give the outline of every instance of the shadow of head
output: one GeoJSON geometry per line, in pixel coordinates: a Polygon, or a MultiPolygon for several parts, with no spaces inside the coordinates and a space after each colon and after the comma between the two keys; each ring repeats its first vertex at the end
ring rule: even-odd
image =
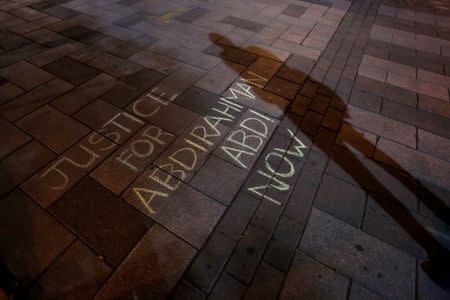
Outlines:
{"type": "MultiPolygon", "coordinates": [[[[286,62],[262,47],[251,46],[245,47],[239,47],[226,37],[212,32],[209,37],[214,44],[214,52],[232,69],[236,70],[235,64],[239,62],[239,58],[246,55],[252,56],[256,59],[278,61],[279,70],[266,72],[273,78],[268,78],[264,85],[252,86],[251,91],[257,96],[249,102],[247,106],[258,109],[257,102],[268,102],[272,105],[278,105],[284,116],[291,120],[291,124],[297,124],[297,128],[312,140],[313,147],[318,148],[329,157],[330,161],[339,167],[353,183],[378,196],[373,198],[376,203],[421,247],[426,251],[429,260],[422,265],[422,269],[437,283],[446,289],[450,289],[450,254],[443,241],[438,239],[433,235],[422,225],[405,205],[395,192],[386,186],[393,186],[384,179],[379,179],[380,170],[388,174],[390,179],[407,188],[427,206],[434,214],[438,218],[448,225],[450,224],[450,214],[448,205],[436,196],[420,181],[403,168],[393,159],[375,147],[376,139],[369,139],[367,134],[351,125],[351,110],[347,108],[347,104],[332,89],[308,76],[315,64],[305,59],[291,56],[286,62]],[[289,100],[275,101],[270,96],[272,92],[283,96],[287,94],[285,90],[297,85],[297,89],[289,100]],[[320,135],[320,130],[331,132],[329,140],[324,142],[320,135]],[[379,159],[375,161],[375,151],[379,159]],[[273,80],[279,81],[272,85],[273,80]],[[300,122],[295,116],[300,116],[300,122]],[[305,68],[303,64],[310,64],[305,68]]],[[[245,80],[247,71],[252,68],[253,64],[238,75],[245,80]]],[[[260,72],[265,73],[264,67],[265,63],[261,61],[261,67],[257,68],[260,72]]],[[[390,241],[389,235],[384,239],[390,241]]]]}

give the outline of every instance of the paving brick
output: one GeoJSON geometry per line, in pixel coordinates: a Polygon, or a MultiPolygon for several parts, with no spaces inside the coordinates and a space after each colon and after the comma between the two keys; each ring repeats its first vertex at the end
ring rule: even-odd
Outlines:
{"type": "Polygon", "coordinates": [[[129,206],[111,192],[106,189],[87,176],[71,189],[60,199],[50,207],[50,211],[59,219],[96,250],[100,255],[104,256],[106,261],[114,266],[118,266],[136,244],[153,224],[151,220],[141,214],[129,206]],[[97,201],[90,201],[93,197],[97,201]]]}
{"type": "Polygon", "coordinates": [[[306,298],[308,299],[315,298],[327,298],[331,297],[337,299],[346,299],[347,290],[349,285],[349,279],[331,269],[301,252],[296,252],[290,269],[288,273],[282,290],[280,295],[280,299],[306,298]]]}
{"type": "Polygon", "coordinates": [[[81,179],[86,173],[90,171],[116,149],[117,145],[108,139],[95,132],[94,131],[57,158],[50,164],[37,173],[20,186],[22,189],[43,207],[48,207],[56,201],[61,196],[81,179]]]}
{"type": "Polygon", "coordinates": [[[17,122],[16,123],[20,128],[57,153],[61,153],[67,149],[89,132],[88,128],[48,105],[46,105],[28,115],[17,122]]]}
{"type": "Polygon", "coordinates": [[[450,120],[442,117],[419,110],[390,101],[385,100],[383,103],[382,114],[383,115],[388,117],[426,130],[439,135],[443,137],[450,138],[450,120]]]}
{"type": "Polygon", "coordinates": [[[213,114],[212,110],[218,106],[218,102],[220,98],[217,95],[197,87],[192,87],[176,98],[173,102],[185,108],[201,115],[213,114]]]}
{"type": "Polygon", "coordinates": [[[213,44],[203,51],[207,54],[218,56],[227,61],[242,65],[247,66],[251,65],[258,57],[257,55],[235,48],[222,45],[213,44]]]}
{"type": "Polygon", "coordinates": [[[2,258],[2,264],[19,280],[28,280],[33,279],[55,260],[74,240],[74,236],[54,218],[19,190],[15,190],[0,201],[0,222],[3,233],[0,237],[1,246],[0,251],[2,258]]]}
{"type": "Polygon", "coordinates": [[[89,127],[109,138],[116,143],[121,144],[134,134],[138,129],[144,125],[145,122],[132,115],[98,98],[97,100],[86,106],[81,110],[74,114],[75,118],[89,127]]]}
{"type": "Polygon", "coordinates": [[[87,61],[89,65],[106,73],[117,78],[123,78],[133,74],[142,68],[142,67],[136,64],[107,53],[95,57],[91,60],[87,61]]]}
{"type": "Polygon", "coordinates": [[[225,272],[223,272],[213,290],[207,299],[240,299],[244,295],[246,288],[243,284],[232,277],[225,272]]]}
{"type": "Polygon", "coordinates": [[[67,55],[78,52],[80,48],[82,48],[83,44],[73,41],[64,43],[54,47],[48,49],[32,56],[32,57],[27,58],[27,61],[37,66],[42,67],[50,63],[67,55]]]}
{"type": "Polygon", "coordinates": [[[142,174],[130,187],[124,194],[126,201],[137,208],[160,224],[184,239],[197,248],[201,247],[225,210],[224,207],[217,202],[195,190],[164,171],[155,167],[152,167],[142,174]]]}
{"type": "Polygon", "coordinates": [[[196,252],[194,248],[159,225],[155,224],[143,237],[118,269],[110,278],[94,299],[105,299],[131,297],[134,295],[138,297],[153,298],[166,298],[174,287],[196,252]]]}
{"type": "Polygon", "coordinates": [[[2,134],[2,140],[3,142],[0,148],[0,159],[2,159],[15,150],[26,143],[32,139],[28,135],[23,132],[7,121],[0,117],[0,126],[2,134]]]}
{"type": "Polygon", "coordinates": [[[231,254],[236,242],[216,230],[211,236],[193,262],[186,274],[187,279],[206,293],[210,292],[213,286],[217,280],[224,267],[226,262],[231,254]]]}
{"type": "Polygon", "coordinates": [[[229,205],[238,191],[242,183],[245,179],[247,175],[245,171],[221,159],[214,156],[211,156],[193,178],[190,183],[190,185],[214,199],[226,205],[229,205]],[[220,175],[217,174],[217,170],[221,170],[220,175]]]}
{"type": "Polygon", "coordinates": [[[153,93],[153,90],[131,103],[127,108],[127,110],[155,125],[178,136],[197,119],[198,115],[190,110],[168,101],[153,93]]]}
{"type": "Polygon", "coordinates": [[[77,25],[68,28],[60,32],[59,33],[68,37],[75,40],[85,43],[90,44],[100,40],[106,37],[104,34],[94,30],[92,30],[83,26],[77,25]]]}
{"type": "Polygon", "coordinates": [[[414,212],[409,211],[382,198],[371,196],[373,197],[369,197],[362,229],[368,233],[398,248],[411,255],[419,258],[426,259],[427,254],[430,256],[439,251],[439,247],[450,248],[450,245],[445,237],[448,230],[446,226],[438,222],[434,222],[414,212]]]}
{"type": "Polygon", "coordinates": [[[318,210],[313,209],[300,246],[301,251],[320,261],[334,268],[339,272],[358,281],[384,296],[388,297],[397,295],[403,297],[414,294],[415,261],[412,257],[383,242],[364,233],[318,210]],[[347,257],[346,261],[338,259],[342,255],[347,257]]]}
{"type": "Polygon", "coordinates": [[[308,8],[303,6],[291,4],[288,7],[281,12],[282,14],[296,18],[300,18],[305,12],[307,9],[308,8]]]}
{"type": "Polygon", "coordinates": [[[110,76],[105,74],[100,74],[77,87],[65,94],[52,101],[52,105],[65,112],[69,114],[72,114],[93,101],[99,96],[114,86],[116,80],[110,76]]]}
{"type": "Polygon", "coordinates": [[[236,78],[244,69],[244,66],[240,65],[230,62],[224,63],[219,63],[197,82],[195,86],[199,87],[212,93],[219,94],[225,91],[225,90],[236,78]]]}
{"type": "Polygon", "coordinates": [[[40,69],[25,61],[20,61],[0,70],[0,76],[6,78],[10,81],[22,88],[26,90],[31,90],[48,81],[54,77],[52,75],[40,69]]]}
{"type": "Polygon", "coordinates": [[[64,7],[62,6],[56,5],[43,10],[44,13],[54,16],[62,20],[63,20],[79,15],[79,12],[76,11],[69,8],[64,7]]]}
{"type": "Polygon", "coordinates": [[[416,128],[379,115],[368,112],[352,106],[348,106],[347,111],[348,117],[345,118],[345,121],[354,126],[374,134],[379,135],[391,139],[407,146],[415,148],[416,144],[416,128]]]}
{"type": "Polygon", "coordinates": [[[35,141],[31,141],[2,160],[2,169],[0,175],[2,179],[0,182],[0,195],[3,195],[41,168],[53,158],[54,154],[49,150],[35,141]]]}
{"type": "Polygon", "coordinates": [[[442,101],[443,100],[421,95],[419,95],[419,102],[418,106],[421,110],[439,115],[444,116],[442,117],[450,118],[450,105],[448,102],[442,101]]]}
{"type": "Polygon", "coordinates": [[[0,86],[0,105],[1,105],[23,94],[24,92],[23,90],[12,83],[8,82],[0,86]]]}
{"type": "Polygon", "coordinates": [[[177,16],[175,19],[182,22],[191,23],[207,14],[209,11],[210,10],[200,7],[194,7],[188,11],[177,16]]]}
{"type": "Polygon", "coordinates": [[[365,92],[354,88],[350,97],[349,102],[351,105],[362,109],[368,111],[379,114],[381,112],[382,98],[382,97],[365,92]]]}
{"type": "Polygon", "coordinates": [[[438,299],[445,299],[449,297],[450,293],[442,287],[437,284],[420,268],[418,268],[417,299],[425,299],[429,298],[438,299]]]}
{"type": "Polygon", "coordinates": [[[237,240],[241,237],[260,201],[257,198],[253,197],[246,193],[240,192],[235,198],[225,213],[217,227],[217,230],[234,239],[237,240]]]}
{"type": "Polygon", "coordinates": [[[416,108],[417,100],[416,93],[399,87],[397,87],[386,84],[367,78],[360,76],[358,76],[355,83],[355,87],[361,90],[390,99],[416,108]]]}
{"type": "Polygon", "coordinates": [[[205,299],[205,295],[200,291],[192,285],[185,280],[182,280],[177,286],[174,290],[171,296],[171,299],[175,299],[173,300],[180,299],[201,300],[205,299]]]}
{"type": "Polygon", "coordinates": [[[379,300],[383,299],[384,298],[361,285],[353,281],[349,292],[349,299],[354,300],[358,299],[379,300]]]}
{"type": "Polygon", "coordinates": [[[285,216],[282,216],[279,221],[276,227],[271,240],[264,255],[264,261],[281,270],[285,272],[288,271],[295,250],[301,237],[304,225],[300,224],[285,216]]]}
{"type": "Polygon", "coordinates": [[[184,64],[176,60],[160,54],[150,51],[144,49],[130,57],[129,60],[141,65],[159,72],[165,74],[170,74],[172,73],[184,64]]]}
{"type": "Polygon", "coordinates": [[[256,270],[258,264],[270,239],[270,234],[267,233],[251,225],[247,227],[247,228],[242,237],[239,241],[235,249],[226,266],[226,271],[245,283],[249,284],[256,270]]]}
{"type": "Polygon", "coordinates": [[[11,64],[17,62],[21,60],[37,54],[45,50],[46,48],[38,44],[34,43],[28,44],[27,42],[27,44],[23,46],[8,52],[0,54],[0,68],[2,68],[11,64]]]}
{"type": "Polygon", "coordinates": [[[442,137],[428,132],[420,129],[418,131],[418,149],[421,151],[443,160],[449,160],[448,153],[450,153],[450,141],[442,137]]]}
{"type": "Polygon", "coordinates": [[[17,35],[11,32],[6,32],[6,33],[2,35],[2,38],[0,42],[0,48],[1,48],[7,51],[11,51],[24,46],[31,43],[32,41],[20,35],[17,35]]]}
{"type": "Polygon", "coordinates": [[[65,297],[69,295],[76,297],[87,298],[93,297],[112,271],[112,269],[107,265],[91,250],[78,240],[72,244],[70,248],[66,250],[50,268],[46,270],[31,289],[31,294],[35,297],[39,299],[65,297]]]}
{"type": "Polygon", "coordinates": [[[120,107],[125,107],[138,97],[148,90],[159,81],[164,77],[164,75],[149,69],[144,69],[139,71],[128,77],[104,93],[101,97],[102,99],[120,107]]]}
{"type": "Polygon", "coordinates": [[[153,161],[174,139],[174,135],[164,131],[152,125],[146,125],[141,130],[91,173],[90,176],[95,179],[117,195],[120,195],[132,181],[138,177],[140,173],[144,171],[153,161]]]}
{"type": "Polygon", "coordinates": [[[372,157],[374,153],[377,140],[377,136],[367,132],[351,126],[347,124],[343,124],[341,128],[337,138],[336,143],[337,144],[343,147],[347,147],[349,146],[357,150],[368,157],[372,157]]]}
{"type": "Polygon", "coordinates": [[[442,187],[448,187],[450,180],[449,176],[450,167],[449,163],[430,156],[385,139],[380,139],[377,145],[377,148],[375,154],[375,159],[391,166],[405,170],[415,177],[442,187]]]}
{"type": "Polygon", "coordinates": [[[49,102],[53,99],[70,90],[73,86],[66,82],[56,78],[17,98],[13,100],[4,105],[0,109],[0,114],[6,118],[12,121],[16,120],[29,113],[39,107],[49,102]]]}
{"type": "Polygon", "coordinates": [[[244,297],[244,299],[260,299],[264,298],[269,299],[276,299],[281,288],[284,278],[284,274],[278,270],[267,264],[262,262],[259,266],[255,274],[255,276],[244,297]]]}
{"type": "Polygon", "coordinates": [[[268,91],[281,96],[288,99],[293,99],[297,93],[300,87],[299,85],[292,83],[283,79],[277,78],[278,77],[273,77],[267,85],[266,88],[268,91]]]}
{"type": "Polygon", "coordinates": [[[222,23],[230,24],[247,30],[257,32],[263,29],[264,25],[256,22],[250,21],[240,18],[232,16],[228,16],[221,20],[222,23]]]}
{"type": "Polygon", "coordinates": [[[358,228],[362,221],[365,205],[365,192],[362,190],[328,175],[325,175],[322,180],[315,200],[314,206],[325,212],[358,228]]]}
{"type": "Polygon", "coordinates": [[[98,75],[99,71],[91,67],[81,63],[77,61],[70,57],[63,57],[41,67],[46,71],[71,83],[75,85],[78,85],[98,75]]]}
{"type": "Polygon", "coordinates": [[[139,52],[144,48],[152,44],[158,40],[158,38],[147,35],[145,35],[129,41],[118,41],[114,47],[108,50],[111,53],[121,58],[126,59],[134,55],[139,52]]]}

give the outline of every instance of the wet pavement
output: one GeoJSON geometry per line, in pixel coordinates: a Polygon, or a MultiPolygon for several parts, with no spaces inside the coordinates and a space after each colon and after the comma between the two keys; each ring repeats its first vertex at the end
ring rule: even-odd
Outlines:
{"type": "Polygon", "coordinates": [[[0,0],[0,282],[3,292],[30,299],[178,299],[450,299],[450,97],[450,2],[439,0],[366,0],[358,1],[334,0],[195,0],[80,0],[18,1],[0,0]]]}

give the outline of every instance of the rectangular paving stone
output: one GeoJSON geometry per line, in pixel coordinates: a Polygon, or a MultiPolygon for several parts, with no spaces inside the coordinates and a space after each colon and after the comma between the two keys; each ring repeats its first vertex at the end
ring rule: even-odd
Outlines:
{"type": "Polygon", "coordinates": [[[22,190],[26,192],[31,197],[43,207],[48,207],[56,201],[61,196],[81,179],[86,173],[90,171],[115,150],[117,146],[115,143],[95,132],[92,132],[61,155],[52,162],[21,185],[22,190]]]}
{"type": "Polygon", "coordinates": [[[186,273],[186,278],[205,293],[209,293],[217,280],[224,267],[226,262],[231,254],[236,242],[218,231],[215,231],[210,237],[186,273]]]}
{"type": "Polygon", "coordinates": [[[335,269],[340,273],[354,279],[384,296],[389,297],[410,298],[414,293],[415,261],[412,257],[397,249],[363,232],[316,209],[313,209],[302,240],[299,247],[300,250],[315,259],[335,269]]]}
{"type": "Polygon", "coordinates": [[[175,99],[173,102],[200,115],[208,115],[209,113],[213,114],[212,110],[218,106],[219,96],[217,95],[197,87],[192,87],[177,97],[175,99]]]}
{"type": "Polygon", "coordinates": [[[100,72],[94,68],[87,65],[81,63],[70,57],[63,57],[41,67],[46,71],[75,85],[78,85],[98,75],[100,72]]]}
{"type": "Polygon", "coordinates": [[[111,273],[112,269],[106,264],[90,249],[80,241],[76,240],[49,269],[46,270],[30,290],[33,297],[51,298],[66,297],[69,295],[82,298],[92,298],[111,273]]]}
{"type": "Polygon", "coordinates": [[[152,125],[148,125],[144,127],[134,136],[91,173],[90,176],[95,179],[117,195],[120,195],[132,181],[138,177],[140,173],[144,171],[163,150],[174,140],[175,136],[159,128],[152,125]]]}
{"type": "Polygon", "coordinates": [[[111,88],[116,84],[116,80],[112,77],[106,74],[99,74],[99,75],[91,79],[77,87],[73,89],[69,92],[63,95],[52,101],[52,105],[56,107],[64,112],[68,114],[72,114],[93,101],[99,96],[111,88]]]}
{"type": "Polygon", "coordinates": [[[25,61],[20,61],[0,70],[0,75],[22,88],[26,90],[31,90],[48,81],[52,79],[54,76],[40,69],[25,61]]]}
{"type": "Polygon", "coordinates": [[[344,121],[354,126],[377,135],[379,135],[393,140],[410,147],[415,147],[416,143],[416,129],[409,125],[375,114],[363,110],[352,106],[348,106],[347,111],[348,117],[344,117],[344,121]]]}
{"type": "Polygon", "coordinates": [[[0,201],[0,222],[3,232],[0,236],[0,254],[2,258],[2,264],[19,280],[29,280],[35,278],[46,268],[72,243],[75,238],[63,225],[19,190],[15,190],[0,201]]]}
{"type": "Polygon", "coordinates": [[[165,76],[158,72],[146,68],[141,70],[126,78],[110,89],[103,94],[102,94],[101,98],[106,101],[117,106],[121,107],[125,107],[138,97],[148,90],[165,76]]]}
{"type": "Polygon", "coordinates": [[[175,99],[179,95],[185,91],[193,84],[197,81],[205,74],[204,70],[191,66],[187,65],[183,65],[158,83],[154,88],[153,93],[157,95],[165,98],[171,100],[175,99]]]}
{"type": "Polygon", "coordinates": [[[205,295],[195,287],[191,284],[185,280],[182,280],[173,291],[171,295],[172,299],[176,300],[180,300],[188,298],[194,300],[201,300],[205,299],[205,295]]]}
{"type": "Polygon", "coordinates": [[[27,58],[27,61],[37,66],[42,67],[52,62],[65,56],[73,53],[77,53],[77,51],[84,45],[81,43],[73,41],[64,43],[57,46],[53,47],[27,58]]]}
{"type": "Polygon", "coordinates": [[[250,221],[253,214],[260,202],[260,200],[244,192],[239,192],[230,205],[224,214],[217,227],[217,230],[223,233],[227,236],[237,241],[242,235],[250,221]]]}
{"type": "Polygon", "coordinates": [[[50,207],[50,211],[59,219],[96,250],[106,261],[114,266],[118,266],[152,225],[153,221],[141,214],[137,211],[129,206],[111,192],[92,179],[86,177],[78,183],[61,198],[50,207]]]}
{"type": "Polygon", "coordinates": [[[358,228],[362,222],[366,201],[365,192],[352,185],[346,183],[334,177],[327,175],[325,175],[322,180],[315,200],[314,206],[327,213],[357,228],[358,228]]]}
{"type": "Polygon", "coordinates": [[[153,89],[129,105],[126,109],[130,112],[161,128],[174,134],[179,135],[197,119],[198,115],[190,110],[182,107],[162,98],[154,93],[156,89],[153,89]]]}
{"type": "Polygon", "coordinates": [[[282,286],[284,279],[284,274],[280,271],[269,265],[264,262],[261,262],[255,274],[255,276],[245,295],[243,299],[261,299],[265,298],[270,299],[276,299],[282,286]]]}
{"type": "Polygon", "coordinates": [[[108,50],[111,53],[121,58],[126,59],[134,55],[150,45],[158,41],[158,38],[148,35],[144,35],[134,39],[127,41],[122,41],[118,42],[114,47],[108,50]]]}
{"type": "Polygon", "coordinates": [[[2,133],[2,143],[0,147],[0,159],[2,159],[15,150],[26,143],[32,139],[25,133],[4,119],[0,117],[0,129],[2,133]]]}
{"type": "Polygon", "coordinates": [[[241,65],[248,66],[252,64],[258,57],[258,56],[252,53],[235,48],[227,46],[222,44],[222,45],[213,44],[204,50],[204,53],[211,55],[217,56],[221,58],[225,61],[229,61],[241,65]]]}
{"type": "Polygon", "coordinates": [[[351,284],[351,287],[349,293],[349,299],[353,300],[358,299],[380,300],[384,298],[377,294],[363,286],[353,281],[351,284]]]}
{"type": "Polygon", "coordinates": [[[218,281],[210,295],[209,295],[208,299],[241,299],[245,292],[246,286],[225,272],[222,273],[218,281]]]}
{"type": "Polygon", "coordinates": [[[394,246],[413,256],[423,259],[427,259],[427,251],[431,251],[438,245],[428,241],[434,238],[437,242],[445,248],[450,249],[450,244],[448,241],[448,228],[443,223],[425,218],[421,215],[413,211],[406,210],[391,202],[378,196],[371,195],[368,200],[364,221],[362,228],[364,231],[394,246]],[[426,233],[418,235],[421,226],[426,233]],[[402,224],[399,224],[397,220],[402,220],[402,224]]]}
{"type": "Polygon", "coordinates": [[[49,105],[45,105],[37,110],[16,122],[19,127],[55,152],[60,154],[71,146],[90,131],[88,128],[57,110],[49,105]]]}
{"type": "Polygon", "coordinates": [[[393,101],[384,100],[381,114],[389,118],[414,126],[427,130],[431,132],[439,135],[446,138],[450,138],[450,121],[446,118],[445,118],[406,106],[397,103],[393,101]]]}
{"type": "Polygon", "coordinates": [[[332,298],[339,299],[346,299],[347,290],[350,283],[350,280],[326,266],[316,261],[310,257],[299,251],[295,255],[290,269],[288,273],[282,290],[280,295],[280,299],[291,299],[295,298],[316,299],[332,298]]]}
{"type": "Polygon", "coordinates": [[[241,185],[247,176],[247,172],[234,165],[214,156],[210,156],[210,157],[203,166],[190,181],[190,185],[193,187],[225,205],[229,205],[238,191],[241,185]],[[216,172],[220,169],[220,173],[216,172]]]}
{"type": "Polygon", "coordinates": [[[194,85],[215,94],[221,94],[236,78],[244,69],[244,66],[229,62],[221,63],[217,65],[212,69],[194,85]]]}
{"type": "Polygon", "coordinates": [[[182,22],[191,23],[207,14],[209,12],[211,12],[209,10],[201,7],[194,7],[188,11],[181,14],[175,17],[175,19],[182,22]]]}
{"type": "Polygon", "coordinates": [[[443,160],[449,160],[448,153],[450,153],[450,141],[447,139],[420,129],[418,129],[418,149],[421,151],[443,160]]]}
{"type": "Polygon", "coordinates": [[[8,156],[1,161],[2,165],[0,176],[0,195],[3,195],[14,188],[15,186],[19,184],[29,176],[30,176],[50,161],[55,156],[52,152],[37,142],[35,141],[31,141],[8,156]]]}
{"type": "Polygon", "coordinates": [[[220,22],[236,26],[237,27],[252,31],[257,32],[263,29],[265,25],[255,22],[236,17],[232,16],[228,16],[224,18],[223,18],[220,22]]]}
{"type": "Polygon", "coordinates": [[[10,82],[7,82],[1,85],[0,86],[0,105],[1,105],[23,94],[25,90],[23,90],[14,84],[10,82]]]}
{"type": "Polygon", "coordinates": [[[2,38],[0,42],[0,48],[7,51],[11,51],[24,46],[31,43],[32,41],[20,35],[15,34],[11,32],[5,32],[2,36],[2,38]]]}
{"type": "Polygon", "coordinates": [[[78,41],[89,44],[96,42],[107,37],[106,35],[100,32],[93,30],[90,29],[86,27],[78,25],[71,27],[59,32],[61,34],[78,41]]]}
{"type": "Polygon", "coordinates": [[[225,210],[225,207],[203,194],[195,190],[164,171],[155,167],[151,167],[138,178],[129,188],[123,196],[126,201],[137,208],[160,224],[176,234],[198,249],[202,246],[225,210]]]}
{"type": "Polygon", "coordinates": [[[144,125],[144,121],[98,98],[97,100],[86,106],[74,115],[75,118],[89,127],[107,137],[116,143],[121,144],[124,142],[135,133],[144,125]]]}
{"type": "Polygon", "coordinates": [[[170,74],[176,71],[176,70],[184,65],[183,63],[179,61],[169,57],[149,50],[143,49],[129,58],[129,60],[133,62],[154,70],[163,74],[170,74]]]}
{"type": "Polygon", "coordinates": [[[87,62],[87,64],[108,74],[117,78],[123,78],[133,74],[142,68],[142,67],[138,65],[127,60],[122,59],[112,54],[105,53],[95,57],[87,62]]]}
{"type": "Polygon", "coordinates": [[[304,224],[300,224],[285,216],[282,216],[279,221],[276,227],[271,240],[264,254],[264,261],[280,270],[284,272],[288,271],[294,253],[302,234],[304,228],[304,224]]]}
{"type": "Polygon", "coordinates": [[[27,44],[21,47],[5,53],[0,54],[0,68],[2,68],[26,58],[37,54],[46,50],[46,48],[40,45],[35,43],[29,43],[31,44],[27,44]]]}
{"type": "Polygon", "coordinates": [[[52,80],[17,98],[11,101],[4,105],[0,109],[0,114],[9,120],[14,121],[20,118],[50,101],[71,89],[74,86],[64,81],[56,78],[52,80]]]}
{"type": "Polygon", "coordinates": [[[155,224],[143,237],[118,269],[110,278],[94,299],[105,299],[131,297],[134,295],[138,297],[160,299],[166,298],[173,289],[191,260],[196,255],[196,250],[191,246],[173,234],[157,224],[155,224]]]}
{"type": "Polygon", "coordinates": [[[239,241],[230,258],[226,266],[226,271],[247,284],[249,284],[263,255],[265,249],[270,239],[270,234],[267,233],[251,225],[247,227],[247,228],[242,237],[239,241]]]}
{"type": "Polygon", "coordinates": [[[288,16],[296,18],[300,18],[305,12],[307,9],[308,8],[303,6],[291,4],[286,8],[281,13],[288,16]]]}
{"type": "Polygon", "coordinates": [[[377,144],[375,155],[375,160],[383,162],[396,168],[400,168],[404,171],[408,172],[415,177],[442,187],[448,187],[450,180],[450,163],[441,160],[420,152],[382,138],[377,144]]]}

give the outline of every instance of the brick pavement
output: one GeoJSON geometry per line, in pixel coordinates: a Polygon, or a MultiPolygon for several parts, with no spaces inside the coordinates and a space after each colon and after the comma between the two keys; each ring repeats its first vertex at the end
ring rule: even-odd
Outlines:
{"type": "Polygon", "coordinates": [[[1,289],[27,298],[126,299],[255,299],[364,298],[449,299],[450,271],[450,133],[450,5],[444,1],[398,0],[322,0],[212,1],[74,0],[22,1],[0,0],[0,243],[1,289]]]}

